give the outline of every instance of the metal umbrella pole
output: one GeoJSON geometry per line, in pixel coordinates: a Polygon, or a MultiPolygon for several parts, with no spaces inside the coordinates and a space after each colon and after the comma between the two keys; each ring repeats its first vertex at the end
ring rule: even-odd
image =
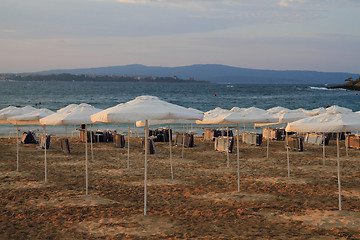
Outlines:
{"type": "Polygon", "coordinates": [[[229,156],[229,128],[227,123],[227,145],[226,143],[227,149],[226,147],[227,153],[227,166],[229,169],[229,161],[230,163],[229,156]]]}
{"type": "Polygon", "coordinates": [[[340,173],[340,158],[339,141],[339,133],[337,133],[337,157],[338,173],[338,183],[339,199],[339,208],[340,212],[342,210],[341,199],[341,181],[340,176],[341,178],[340,173]]]}
{"type": "Polygon", "coordinates": [[[287,163],[288,173],[288,177],[290,177],[290,168],[289,153],[289,147],[288,136],[288,132],[286,132],[286,141],[287,155],[287,163]]]}
{"type": "Polygon", "coordinates": [[[128,123],[128,142],[127,157],[127,167],[129,170],[130,160],[130,123],[128,123]]]}
{"type": "Polygon", "coordinates": [[[17,171],[19,171],[19,128],[17,124],[17,171]]]}
{"type": "Polygon", "coordinates": [[[86,195],[88,195],[88,156],[87,141],[87,124],[85,124],[85,162],[86,178],[86,195]]]}
{"type": "Polygon", "coordinates": [[[239,125],[237,122],[237,166],[238,182],[238,192],[240,192],[240,173],[239,158],[239,125]]]}
{"type": "Polygon", "coordinates": [[[45,174],[45,182],[47,182],[47,145],[46,130],[46,125],[43,125],[44,135],[45,140],[44,155],[44,166],[45,170],[43,171],[45,171],[44,176],[45,174]]]}
{"type": "Polygon", "coordinates": [[[148,120],[146,120],[145,133],[145,161],[144,166],[145,164],[144,171],[145,169],[144,178],[144,215],[146,215],[147,207],[147,162],[148,144],[148,120]]]}
{"type": "Polygon", "coordinates": [[[169,140],[169,151],[170,157],[171,173],[171,179],[174,179],[173,168],[172,150],[172,140],[171,142],[172,136],[170,126],[170,124],[168,124],[169,140]]]}

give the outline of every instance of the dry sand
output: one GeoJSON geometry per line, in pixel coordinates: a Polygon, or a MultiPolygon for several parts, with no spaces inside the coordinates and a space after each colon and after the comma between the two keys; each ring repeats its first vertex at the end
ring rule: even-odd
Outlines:
{"type": "Polygon", "coordinates": [[[226,167],[226,154],[213,151],[213,143],[196,139],[196,146],[185,150],[184,160],[181,157],[181,148],[174,146],[173,150],[174,162],[174,179],[171,178],[168,143],[155,143],[157,153],[148,157],[148,187],[147,216],[143,216],[144,158],[140,138],[131,138],[130,168],[127,169],[127,149],[114,148],[112,143],[95,143],[94,148],[94,161],[89,151],[89,195],[85,196],[85,165],[84,144],[76,139],[70,139],[72,154],[65,154],[60,151],[60,144],[56,138],[52,138],[51,149],[47,150],[48,160],[48,182],[44,183],[44,152],[35,145],[20,145],[20,163],[19,172],[16,171],[16,139],[0,138],[0,190],[1,194],[0,239],[188,239],[192,238],[209,239],[360,239],[360,150],[349,149],[349,156],[345,156],[345,149],[342,141],[342,212],[338,211],[337,167],[335,142],[331,140],[331,146],[327,147],[327,157],[325,167],[322,161],[322,147],[305,144],[305,152],[290,152],[291,178],[287,177],[286,153],[283,142],[270,142],[270,158],[266,160],[266,144],[259,147],[240,144],[240,192],[237,191],[237,174],[236,153],[230,154],[230,168],[226,167]]]}

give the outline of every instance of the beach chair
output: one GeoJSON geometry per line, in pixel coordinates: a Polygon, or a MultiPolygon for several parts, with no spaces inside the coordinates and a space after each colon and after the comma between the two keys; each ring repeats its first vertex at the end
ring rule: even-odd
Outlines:
{"type": "MultiPolygon", "coordinates": [[[[153,137],[149,137],[148,140],[149,141],[148,144],[148,153],[151,154],[155,154],[155,148],[154,144],[153,137]]],[[[142,143],[142,145],[145,152],[145,142],[143,138],[142,143]]]]}
{"type": "Polygon", "coordinates": [[[34,132],[28,131],[26,132],[24,132],[21,139],[21,143],[26,144],[38,144],[38,141],[36,136],[34,132]]]}
{"type": "Polygon", "coordinates": [[[49,149],[50,145],[50,142],[51,136],[47,134],[45,138],[45,136],[41,136],[40,143],[40,147],[41,149],[45,149],[46,146],[46,149],[49,149]]]}
{"type": "Polygon", "coordinates": [[[60,142],[62,151],[65,153],[70,154],[70,147],[68,138],[60,138],[60,142]]]}
{"type": "Polygon", "coordinates": [[[124,135],[120,134],[115,134],[114,137],[114,141],[113,139],[114,145],[117,148],[124,148],[125,146],[125,139],[124,135]]]}

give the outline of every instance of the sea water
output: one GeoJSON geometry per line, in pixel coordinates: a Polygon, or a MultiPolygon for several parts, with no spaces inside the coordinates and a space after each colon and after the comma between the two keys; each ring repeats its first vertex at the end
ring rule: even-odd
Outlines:
{"type": "MultiPolygon", "coordinates": [[[[109,82],[77,82],[69,81],[65,82],[59,81],[44,82],[34,81],[27,82],[21,81],[0,81],[0,109],[10,106],[24,106],[29,105],[40,108],[46,108],[55,111],[70,104],[88,103],[98,108],[105,109],[133,99],[138,96],[145,95],[156,96],[163,100],[186,107],[190,107],[205,111],[219,107],[227,109],[234,107],[256,107],[266,109],[277,106],[282,106],[291,109],[303,108],[310,109],[335,105],[349,108],[355,111],[360,111],[360,95],[355,91],[348,91],[339,89],[329,90],[323,85],[289,85],[269,84],[265,85],[255,84],[226,84],[204,83],[131,83],[109,82]]],[[[5,136],[14,130],[12,125],[0,124],[0,135],[5,136]]],[[[48,126],[48,131],[53,134],[64,133],[64,127],[57,126],[53,127],[48,126]]],[[[109,125],[95,125],[96,128],[116,130],[119,126],[115,124],[109,125]]],[[[42,129],[38,126],[21,126],[21,129],[42,129]]],[[[121,124],[120,131],[127,132],[127,125],[121,124]]],[[[141,132],[141,128],[136,130],[132,124],[131,131],[141,132]]],[[[76,125],[67,130],[69,134],[73,132],[76,125]]],[[[179,130],[182,126],[176,126],[179,130]]]]}

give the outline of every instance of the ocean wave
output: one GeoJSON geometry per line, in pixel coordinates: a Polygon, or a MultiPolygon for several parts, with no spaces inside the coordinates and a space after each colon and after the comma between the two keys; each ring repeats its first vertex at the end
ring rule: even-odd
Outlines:
{"type": "Polygon", "coordinates": [[[309,86],[310,89],[317,90],[332,90],[334,89],[329,89],[325,87],[319,87],[309,86]]]}

